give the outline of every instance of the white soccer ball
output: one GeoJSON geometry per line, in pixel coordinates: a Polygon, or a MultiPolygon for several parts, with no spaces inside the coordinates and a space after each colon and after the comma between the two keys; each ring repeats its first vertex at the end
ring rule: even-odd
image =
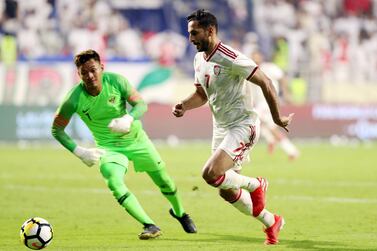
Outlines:
{"type": "Polygon", "coordinates": [[[43,218],[38,217],[34,217],[25,221],[21,227],[20,234],[21,242],[30,249],[39,250],[44,248],[50,244],[52,240],[53,236],[53,230],[51,224],[43,218]]]}

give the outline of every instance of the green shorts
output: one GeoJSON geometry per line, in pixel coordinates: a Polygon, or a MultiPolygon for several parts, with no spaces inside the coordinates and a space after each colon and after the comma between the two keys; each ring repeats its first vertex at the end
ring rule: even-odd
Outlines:
{"type": "Polygon", "coordinates": [[[140,130],[137,135],[136,139],[126,146],[118,147],[113,146],[109,147],[103,146],[100,148],[103,149],[107,152],[101,156],[100,165],[111,162],[120,164],[124,166],[127,170],[129,161],[133,161],[135,172],[146,172],[157,171],[165,168],[165,164],[155,147],[147,135],[144,130],[140,130]]]}

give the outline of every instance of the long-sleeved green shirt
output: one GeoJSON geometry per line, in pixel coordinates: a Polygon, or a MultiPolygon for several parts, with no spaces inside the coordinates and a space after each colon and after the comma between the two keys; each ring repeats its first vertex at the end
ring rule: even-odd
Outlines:
{"type": "Polygon", "coordinates": [[[65,133],[64,129],[68,124],[73,114],[77,113],[90,130],[95,140],[96,145],[102,147],[121,146],[125,146],[134,140],[139,130],[142,130],[142,125],[139,119],[147,111],[147,106],[142,99],[132,100],[132,107],[130,114],[135,119],[131,127],[130,132],[126,134],[118,133],[114,133],[109,130],[108,126],[112,119],[121,117],[128,113],[126,107],[127,102],[132,94],[132,87],[126,78],[118,74],[106,72],[102,73],[102,91],[96,96],[92,96],[87,93],[85,89],[82,81],[71,90],[66,96],[64,100],[58,108],[54,122],[52,126],[52,134],[64,147],[71,151],[75,150],[76,144],[70,136],[65,133]]]}

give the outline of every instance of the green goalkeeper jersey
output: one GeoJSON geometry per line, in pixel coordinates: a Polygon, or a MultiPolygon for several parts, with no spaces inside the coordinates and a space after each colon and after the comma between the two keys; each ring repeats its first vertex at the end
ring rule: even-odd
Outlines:
{"type": "Polygon", "coordinates": [[[90,130],[94,138],[96,145],[100,147],[110,147],[114,146],[119,147],[129,145],[135,138],[140,130],[142,130],[142,125],[139,119],[146,110],[146,104],[141,100],[134,105],[130,113],[135,119],[132,125],[129,133],[124,134],[111,132],[108,126],[112,119],[121,117],[128,113],[126,108],[127,102],[131,95],[132,87],[126,78],[120,75],[114,73],[104,72],[102,75],[102,91],[96,96],[92,96],[87,93],[85,89],[82,81],[69,92],[60,106],[58,107],[56,115],[62,123],[54,123],[52,130],[53,136],[64,146],[69,150],[73,151],[77,144],[63,131],[74,113],[77,113],[90,130]]]}

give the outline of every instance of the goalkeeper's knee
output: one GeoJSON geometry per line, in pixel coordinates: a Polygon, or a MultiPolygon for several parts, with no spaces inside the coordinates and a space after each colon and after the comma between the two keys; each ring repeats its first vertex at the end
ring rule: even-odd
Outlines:
{"type": "Polygon", "coordinates": [[[165,195],[174,195],[176,192],[176,187],[173,181],[170,176],[169,176],[165,170],[161,170],[157,172],[155,172],[149,173],[149,174],[155,183],[159,188],[162,194],[163,193],[165,195]]]}
{"type": "Polygon", "coordinates": [[[113,179],[111,178],[107,180],[107,183],[109,188],[113,193],[115,197],[119,197],[120,194],[124,194],[126,189],[125,190],[125,186],[123,180],[120,180],[116,178],[113,179]]]}
{"type": "Polygon", "coordinates": [[[168,179],[163,179],[161,184],[158,185],[160,190],[162,194],[167,195],[173,195],[175,194],[177,190],[175,185],[173,181],[172,181],[170,177],[166,178],[168,179]]]}

